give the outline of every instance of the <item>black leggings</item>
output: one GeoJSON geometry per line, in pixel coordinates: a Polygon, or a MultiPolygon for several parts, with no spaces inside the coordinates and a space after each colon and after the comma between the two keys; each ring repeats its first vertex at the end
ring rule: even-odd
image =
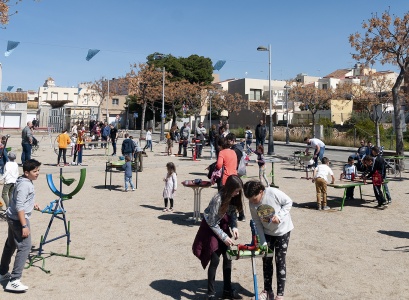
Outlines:
{"type": "Polygon", "coordinates": [[[208,270],[208,295],[216,295],[215,286],[215,281],[216,271],[220,261],[220,256],[222,253],[223,259],[223,275],[224,291],[231,291],[231,279],[232,261],[228,259],[226,254],[227,246],[220,240],[218,240],[218,250],[212,253],[211,258],[210,264],[208,270]]]}
{"type": "Polygon", "coordinates": [[[60,163],[61,155],[63,156],[64,165],[65,164],[67,164],[66,159],[66,153],[67,149],[65,148],[59,148],[58,161],[57,165],[58,164],[60,163]]]}
{"type": "Polygon", "coordinates": [[[164,200],[165,208],[166,208],[168,204],[168,199],[170,202],[170,207],[168,208],[173,208],[173,198],[164,198],[164,200]]]}
{"type": "MultiPolygon", "coordinates": [[[[276,270],[277,284],[277,296],[284,296],[284,292],[286,279],[286,257],[290,236],[290,232],[289,232],[281,236],[275,236],[265,235],[266,240],[269,246],[275,253],[276,270]]],[[[271,292],[272,290],[273,264],[273,257],[267,257],[263,259],[263,264],[264,286],[264,290],[271,292]]]]}

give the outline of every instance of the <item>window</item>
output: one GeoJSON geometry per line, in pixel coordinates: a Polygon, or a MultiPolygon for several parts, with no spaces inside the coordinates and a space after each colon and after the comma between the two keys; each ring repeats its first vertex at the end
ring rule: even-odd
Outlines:
{"type": "Polygon", "coordinates": [[[42,96],[43,99],[41,100],[46,101],[48,100],[48,93],[46,92],[44,92],[42,96]]]}
{"type": "Polygon", "coordinates": [[[64,93],[63,100],[69,100],[68,97],[69,97],[68,94],[69,93],[64,93]]]}
{"type": "Polygon", "coordinates": [[[262,90],[260,89],[250,89],[249,100],[261,100],[262,90]]]}
{"type": "Polygon", "coordinates": [[[322,84],[322,88],[323,90],[327,90],[327,84],[322,84]]]}
{"type": "Polygon", "coordinates": [[[119,105],[119,99],[115,98],[113,98],[112,101],[112,105],[119,105]]]}
{"type": "Polygon", "coordinates": [[[52,92],[51,95],[51,100],[58,100],[58,93],[54,92],[52,92]]]}

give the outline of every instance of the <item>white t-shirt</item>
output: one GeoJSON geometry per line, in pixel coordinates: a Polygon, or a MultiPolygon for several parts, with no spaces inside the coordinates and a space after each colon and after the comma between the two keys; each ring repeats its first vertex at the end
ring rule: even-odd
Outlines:
{"type": "Polygon", "coordinates": [[[316,174],[315,178],[324,178],[328,183],[328,176],[334,175],[333,171],[331,169],[328,165],[324,164],[320,164],[322,165],[318,165],[316,169],[316,174]]]}
{"type": "Polygon", "coordinates": [[[343,169],[343,172],[345,176],[345,179],[347,179],[351,180],[351,174],[355,174],[356,177],[357,173],[356,167],[353,163],[353,165],[347,164],[346,163],[343,169]]]}
{"type": "Polygon", "coordinates": [[[18,179],[19,173],[18,164],[14,161],[10,161],[5,164],[4,173],[1,177],[0,180],[5,180],[4,184],[16,183],[17,177],[18,179]]]}
{"type": "Polygon", "coordinates": [[[325,147],[325,145],[321,140],[316,138],[312,138],[311,140],[310,138],[310,147],[315,149],[317,145],[321,148],[324,147],[325,147]]]}

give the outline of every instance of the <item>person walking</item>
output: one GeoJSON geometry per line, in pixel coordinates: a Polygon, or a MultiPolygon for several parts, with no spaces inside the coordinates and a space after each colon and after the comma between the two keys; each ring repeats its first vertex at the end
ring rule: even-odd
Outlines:
{"type": "Polygon", "coordinates": [[[82,158],[83,148],[85,143],[84,142],[85,131],[81,130],[78,130],[78,134],[75,151],[74,152],[74,156],[72,164],[75,165],[82,165],[82,158]],[[76,161],[77,156],[78,154],[78,161],[76,161]]]}
{"type": "Polygon", "coordinates": [[[32,128],[32,122],[28,121],[26,126],[22,131],[22,147],[21,162],[23,165],[25,161],[31,159],[31,155],[33,139],[32,128]]]}
{"type": "Polygon", "coordinates": [[[112,144],[113,150],[112,156],[115,156],[116,154],[117,148],[117,144],[116,146],[118,135],[118,131],[116,127],[112,124],[110,124],[110,139],[112,144]]]}
{"type": "Polygon", "coordinates": [[[132,182],[132,156],[126,155],[125,156],[125,163],[122,167],[122,168],[125,172],[124,173],[124,192],[127,192],[128,190],[128,183],[129,183],[132,190],[133,191],[135,191],[135,188],[132,182]]]}
{"type": "Polygon", "coordinates": [[[206,137],[205,139],[206,131],[206,130],[204,126],[203,127],[203,122],[199,122],[198,126],[196,129],[196,138],[200,141],[198,145],[198,149],[197,158],[200,158],[202,155],[202,150],[205,143],[206,137]]]}
{"type": "Polygon", "coordinates": [[[135,148],[133,140],[130,138],[128,133],[125,134],[125,139],[123,140],[121,148],[121,152],[123,156],[128,156],[131,158],[135,157],[134,156],[135,148]]]}
{"type": "Polygon", "coordinates": [[[2,210],[5,211],[9,205],[9,201],[12,196],[12,195],[16,181],[19,175],[19,173],[18,164],[15,162],[16,156],[13,152],[9,152],[8,155],[9,160],[6,164],[4,169],[4,173],[3,175],[0,179],[0,181],[4,179],[4,183],[2,193],[2,197],[4,204],[3,202],[2,210]]]}
{"type": "Polygon", "coordinates": [[[152,148],[152,128],[148,128],[148,129],[146,133],[146,144],[144,148],[142,149],[145,150],[149,148],[151,152],[153,151],[152,148]]]}
{"type": "Polygon", "coordinates": [[[62,133],[57,137],[57,141],[59,148],[58,159],[57,163],[57,167],[60,166],[60,161],[62,155],[63,157],[64,166],[68,166],[66,159],[66,153],[68,145],[72,144],[71,143],[71,140],[68,134],[66,129],[63,129],[62,133]]]}
{"type": "Polygon", "coordinates": [[[257,125],[255,129],[256,141],[256,147],[260,144],[264,146],[265,140],[267,133],[267,128],[265,125],[263,120],[260,120],[258,125],[257,125]]]}

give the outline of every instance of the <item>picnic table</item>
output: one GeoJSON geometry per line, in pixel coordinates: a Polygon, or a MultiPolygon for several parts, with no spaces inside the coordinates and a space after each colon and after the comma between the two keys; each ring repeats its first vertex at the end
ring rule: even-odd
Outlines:
{"type": "MultiPolygon", "coordinates": [[[[105,188],[107,188],[107,177],[108,173],[110,174],[109,185],[109,189],[111,192],[112,184],[112,174],[113,170],[115,170],[122,171],[122,167],[125,163],[125,160],[118,160],[120,161],[106,162],[105,175],[105,188]]],[[[135,189],[137,189],[138,175],[137,161],[133,161],[132,164],[132,166],[135,170],[135,189]]]]}
{"type": "MultiPolygon", "coordinates": [[[[362,180],[358,180],[350,181],[346,180],[342,183],[327,184],[327,186],[332,187],[336,189],[344,189],[343,198],[342,196],[341,205],[340,211],[344,210],[343,209],[346,197],[346,194],[347,188],[351,187],[355,187],[358,186],[359,188],[360,195],[360,199],[363,200],[362,195],[362,191],[361,187],[364,185],[372,185],[372,183],[371,181],[367,181],[365,184],[362,180]]],[[[390,181],[386,179],[385,178],[384,183],[388,183],[390,181]]],[[[385,195],[385,192],[384,188],[383,186],[383,191],[385,195]]]]}

